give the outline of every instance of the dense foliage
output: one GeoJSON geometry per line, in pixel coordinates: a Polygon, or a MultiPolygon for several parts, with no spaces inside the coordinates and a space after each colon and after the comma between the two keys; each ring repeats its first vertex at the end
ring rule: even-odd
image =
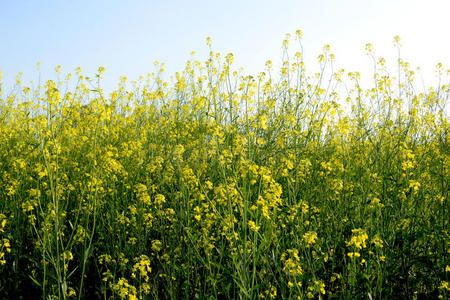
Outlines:
{"type": "MultiPolygon", "coordinates": [[[[118,89],[106,97],[100,86],[103,67],[93,79],[82,76],[79,69],[74,75],[76,87],[70,90],[71,74],[62,80],[61,69],[57,68],[58,79],[34,88],[26,87],[18,81],[11,94],[3,88],[0,98],[0,298],[36,298],[39,294],[43,299],[90,298],[119,299],[164,298],[280,298],[366,298],[375,299],[448,297],[450,288],[449,181],[450,176],[449,121],[445,107],[450,91],[448,77],[441,65],[437,66],[438,85],[421,91],[408,64],[399,58],[396,77],[388,73],[384,59],[377,59],[370,44],[366,46],[375,66],[371,88],[361,88],[359,73],[333,70],[333,56],[327,46],[318,58],[321,72],[307,76],[301,52],[290,55],[287,38],[283,43],[283,66],[275,75],[270,62],[259,76],[244,76],[232,68],[233,56],[211,52],[207,62],[189,61],[170,83],[161,80],[161,69],[127,87],[127,79],[123,77],[118,89]]],[[[297,32],[296,41],[300,41],[301,32],[297,32]]]]}

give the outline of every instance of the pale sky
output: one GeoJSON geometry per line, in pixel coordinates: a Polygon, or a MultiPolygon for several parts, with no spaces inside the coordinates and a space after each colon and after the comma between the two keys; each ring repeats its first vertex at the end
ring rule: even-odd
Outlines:
{"type": "Polygon", "coordinates": [[[414,66],[422,67],[427,85],[434,83],[433,69],[437,62],[442,62],[446,68],[450,68],[450,0],[376,0],[372,1],[354,0],[306,0],[290,1],[276,0],[234,1],[177,0],[173,1],[123,1],[109,0],[105,1],[25,0],[20,1],[0,0],[0,69],[3,73],[6,91],[11,87],[18,72],[24,72],[24,82],[37,81],[36,63],[41,61],[41,76],[43,80],[55,79],[54,68],[58,65],[62,66],[63,73],[73,72],[76,67],[81,67],[85,75],[92,76],[100,65],[106,68],[103,85],[107,91],[117,86],[120,74],[133,80],[154,70],[153,61],[165,62],[168,75],[181,70],[193,50],[197,53],[196,58],[203,62],[207,56],[206,37],[212,37],[214,51],[224,53],[234,53],[236,67],[242,67],[250,74],[256,74],[264,70],[264,62],[269,59],[277,63],[281,57],[281,43],[286,33],[294,33],[298,28],[304,32],[303,46],[308,69],[312,70],[317,67],[315,59],[325,44],[330,44],[332,52],[336,55],[336,65],[348,71],[358,71],[371,77],[371,62],[365,55],[364,47],[367,42],[373,43],[377,55],[387,58],[388,63],[394,63],[397,53],[392,41],[395,34],[402,38],[402,56],[414,66]]]}

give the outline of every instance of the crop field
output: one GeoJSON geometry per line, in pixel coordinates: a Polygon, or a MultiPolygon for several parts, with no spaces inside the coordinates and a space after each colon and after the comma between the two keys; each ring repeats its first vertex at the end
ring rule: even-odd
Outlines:
{"type": "Polygon", "coordinates": [[[450,92],[450,73],[439,63],[436,68],[436,86],[421,87],[410,65],[399,57],[398,65],[388,66],[385,60],[376,56],[370,43],[365,48],[375,68],[367,88],[362,86],[360,74],[335,68],[330,47],[326,45],[318,58],[319,73],[309,75],[301,52],[290,51],[302,40],[299,32],[283,41],[281,69],[275,69],[269,60],[261,73],[249,77],[233,65],[233,55],[216,54],[207,38],[210,54],[206,61],[191,60],[170,80],[163,80],[163,64],[155,64],[156,71],[133,82],[122,76],[117,89],[110,94],[102,91],[103,66],[91,78],[84,76],[80,68],[68,75],[57,66],[54,79],[28,88],[18,75],[15,87],[0,86],[0,299],[385,299],[447,299],[450,294],[450,215],[449,195],[450,165],[448,102],[450,92]]]}

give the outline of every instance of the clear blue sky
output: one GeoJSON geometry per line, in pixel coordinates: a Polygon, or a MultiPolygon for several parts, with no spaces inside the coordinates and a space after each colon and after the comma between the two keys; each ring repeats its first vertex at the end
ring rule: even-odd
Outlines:
{"type": "Polygon", "coordinates": [[[106,68],[104,87],[108,90],[116,86],[121,74],[133,79],[153,71],[153,62],[157,60],[165,63],[168,75],[181,69],[193,50],[197,52],[197,58],[203,61],[206,54],[205,38],[211,36],[214,50],[224,53],[234,52],[236,66],[243,66],[248,73],[256,73],[264,69],[264,62],[268,59],[278,62],[281,55],[281,42],[285,34],[300,29],[304,32],[304,45],[307,62],[315,64],[315,59],[324,44],[330,44],[337,58],[337,64],[348,70],[359,70],[363,72],[372,65],[364,53],[364,45],[368,42],[373,43],[378,54],[389,59],[396,54],[392,41],[393,36],[398,34],[402,39],[404,57],[415,66],[422,66],[427,80],[431,85],[433,67],[438,62],[443,62],[446,67],[450,67],[450,55],[449,22],[450,1],[382,0],[367,1],[351,0],[246,1],[208,1],[202,0],[180,1],[118,1],[112,0],[104,1],[26,0],[18,1],[0,0],[0,69],[3,74],[6,89],[12,84],[17,73],[24,72],[24,82],[37,80],[36,62],[41,61],[42,79],[55,79],[53,68],[61,64],[64,73],[71,72],[80,65],[86,75],[93,75],[100,65],[106,68]]]}

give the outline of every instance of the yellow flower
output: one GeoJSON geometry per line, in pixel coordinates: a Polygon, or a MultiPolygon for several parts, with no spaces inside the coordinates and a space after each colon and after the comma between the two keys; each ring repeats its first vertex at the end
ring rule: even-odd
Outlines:
{"type": "Polygon", "coordinates": [[[152,243],[152,249],[157,252],[158,252],[162,249],[162,245],[161,241],[157,240],[153,240],[152,243]]]}
{"type": "Polygon", "coordinates": [[[76,292],[73,288],[69,288],[67,294],[67,296],[72,297],[72,296],[76,296],[76,292]]]}
{"type": "Polygon", "coordinates": [[[260,226],[257,226],[255,222],[251,220],[249,222],[248,220],[248,225],[251,230],[256,232],[257,231],[260,229],[260,226]]]}
{"type": "Polygon", "coordinates": [[[267,128],[267,124],[266,124],[268,119],[267,116],[263,115],[262,115],[260,119],[260,125],[263,130],[266,130],[267,128]]]}
{"type": "Polygon", "coordinates": [[[317,233],[313,231],[306,232],[303,236],[304,241],[307,243],[307,247],[309,247],[316,242],[317,238],[317,233]]]}
{"type": "Polygon", "coordinates": [[[450,291],[450,286],[448,282],[446,281],[442,281],[440,287],[439,285],[439,289],[450,291]]]}
{"type": "Polygon", "coordinates": [[[376,237],[372,239],[372,243],[377,247],[379,248],[383,248],[383,240],[377,236],[378,237],[376,237]]]}
{"type": "Polygon", "coordinates": [[[347,246],[353,246],[357,249],[367,248],[366,247],[366,242],[368,238],[368,236],[363,229],[353,229],[352,232],[353,234],[350,241],[346,242],[347,246]]]}
{"type": "Polygon", "coordinates": [[[346,254],[351,258],[356,257],[360,257],[360,253],[358,252],[350,252],[346,254]]]}

